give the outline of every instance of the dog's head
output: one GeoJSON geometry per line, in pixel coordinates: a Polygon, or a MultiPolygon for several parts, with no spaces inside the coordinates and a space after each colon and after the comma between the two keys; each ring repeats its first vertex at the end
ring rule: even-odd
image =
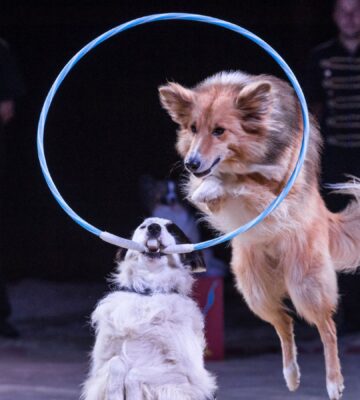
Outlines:
{"type": "Polygon", "coordinates": [[[133,240],[145,246],[146,251],[142,253],[132,250],[120,249],[116,256],[116,261],[119,262],[130,260],[138,261],[139,266],[146,268],[152,271],[160,271],[165,268],[187,269],[191,272],[204,272],[206,269],[203,258],[201,253],[197,251],[195,252],[183,254],[165,254],[161,251],[170,245],[191,243],[186,235],[182,232],[180,228],[169,220],[158,218],[147,218],[136,229],[132,237],[133,240]]]}
{"type": "Polygon", "coordinates": [[[160,99],[162,106],[166,109],[173,120],[179,125],[177,149],[184,160],[185,166],[191,173],[198,177],[202,177],[219,172],[225,173],[237,167],[240,173],[247,173],[250,165],[259,164],[270,164],[274,163],[286,146],[290,145],[292,134],[291,129],[296,125],[298,116],[298,109],[293,92],[289,85],[276,78],[264,75],[252,76],[239,72],[233,73],[221,73],[207,79],[192,89],[186,88],[176,83],[169,83],[159,88],[160,99]]]}

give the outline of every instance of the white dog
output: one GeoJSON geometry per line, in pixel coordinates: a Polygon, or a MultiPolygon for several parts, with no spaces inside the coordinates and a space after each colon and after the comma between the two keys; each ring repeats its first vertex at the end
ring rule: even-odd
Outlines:
{"type": "Polygon", "coordinates": [[[88,378],[84,385],[82,399],[89,400],[213,400],[216,386],[214,377],[204,368],[203,355],[205,346],[203,317],[197,305],[190,297],[193,279],[190,273],[205,269],[200,253],[165,255],[160,251],[169,245],[188,242],[187,238],[179,228],[169,220],[157,218],[148,218],[136,230],[133,236],[134,241],[144,244],[148,250],[145,254],[133,251],[120,250],[117,255],[118,269],[113,278],[117,289],[100,301],[92,316],[92,321],[96,329],[96,341],[92,354],[92,367],[88,378]]]}

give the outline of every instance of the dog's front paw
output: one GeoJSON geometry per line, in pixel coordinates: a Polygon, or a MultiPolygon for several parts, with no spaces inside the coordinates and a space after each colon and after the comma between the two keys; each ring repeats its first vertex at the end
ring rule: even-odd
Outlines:
{"type": "Polygon", "coordinates": [[[197,203],[213,203],[219,201],[223,197],[224,193],[220,183],[217,179],[210,179],[210,178],[203,181],[201,185],[195,190],[191,197],[192,202],[197,203]]]}

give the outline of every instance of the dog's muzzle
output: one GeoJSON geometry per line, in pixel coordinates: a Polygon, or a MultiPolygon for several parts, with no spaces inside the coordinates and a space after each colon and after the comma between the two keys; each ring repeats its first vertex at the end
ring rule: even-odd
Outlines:
{"type": "Polygon", "coordinates": [[[155,223],[151,223],[147,228],[147,240],[145,244],[147,248],[148,251],[145,251],[145,254],[151,258],[159,258],[163,255],[161,252],[161,248],[163,247],[159,238],[160,238],[162,228],[159,224],[155,223]]]}
{"type": "Polygon", "coordinates": [[[199,178],[208,175],[212,172],[212,170],[221,160],[221,158],[219,156],[212,164],[209,168],[205,170],[200,172],[196,171],[197,172],[191,171],[193,174],[193,175],[199,178]]]}

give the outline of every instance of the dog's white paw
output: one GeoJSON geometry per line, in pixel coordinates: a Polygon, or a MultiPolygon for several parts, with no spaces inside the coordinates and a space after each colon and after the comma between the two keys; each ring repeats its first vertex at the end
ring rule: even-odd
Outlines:
{"type": "Polygon", "coordinates": [[[206,203],[211,202],[220,198],[224,195],[224,192],[219,181],[216,179],[208,179],[203,181],[201,185],[195,190],[190,199],[195,203],[206,203]]]}
{"type": "Polygon", "coordinates": [[[300,384],[300,372],[299,367],[296,361],[293,361],[292,363],[283,369],[283,372],[286,383],[287,386],[290,391],[294,391],[297,390],[300,384]]]}
{"type": "Polygon", "coordinates": [[[341,379],[340,377],[339,381],[329,380],[327,380],[327,389],[329,397],[330,400],[337,400],[341,399],[343,392],[345,388],[342,377],[341,379]]]}

